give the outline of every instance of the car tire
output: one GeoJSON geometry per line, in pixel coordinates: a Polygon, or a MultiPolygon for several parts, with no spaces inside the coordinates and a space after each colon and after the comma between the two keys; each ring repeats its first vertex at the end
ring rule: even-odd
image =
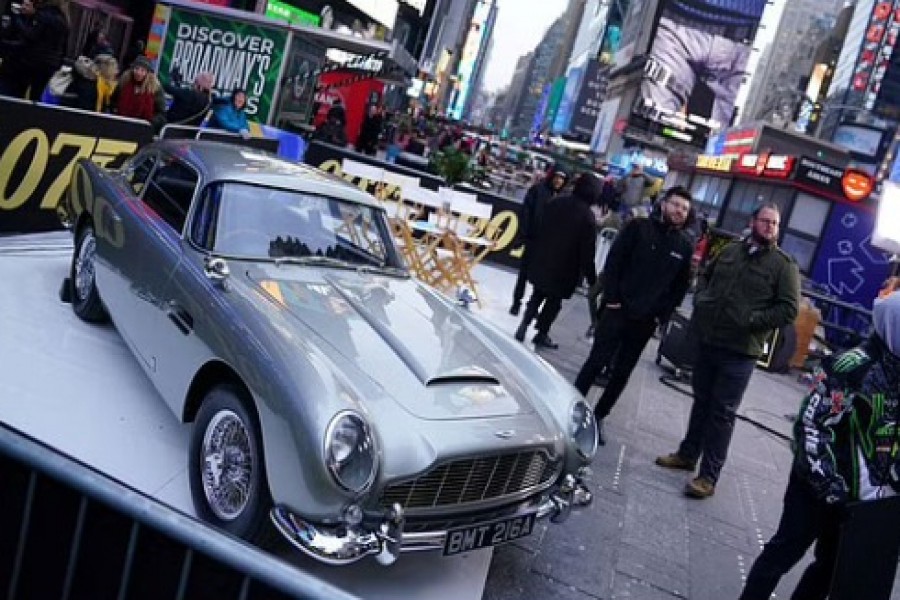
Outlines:
{"type": "Polygon", "coordinates": [[[90,223],[78,229],[71,264],[69,281],[71,302],[74,313],[83,321],[95,323],[105,322],[108,318],[97,288],[95,275],[96,261],[96,239],[93,227],[90,223]]]}
{"type": "Polygon", "coordinates": [[[214,387],[205,395],[195,421],[190,446],[188,466],[191,494],[196,513],[202,520],[256,545],[270,547],[276,532],[268,517],[272,502],[265,471],[261,431],[255,412],[249,408],[252,401],[244,391],[233,385],[222,384],[214,387]]]}

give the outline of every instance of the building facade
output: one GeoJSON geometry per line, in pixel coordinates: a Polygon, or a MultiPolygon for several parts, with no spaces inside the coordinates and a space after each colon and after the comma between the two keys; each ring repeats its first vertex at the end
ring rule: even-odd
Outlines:
{"type": "Polygon", "coordinates": [[[844,0],[794,0],[786,3],[779,25],[770,47],[764,50],[766,61],[761,60],[753,76],[747,101],[742,112],[742,122],[762,120],[781,126],[793,120],[804,95],[813,66],[816,51],[822,42],[827,39],[834,27],[838,13],[844,4],[844,0]]]}

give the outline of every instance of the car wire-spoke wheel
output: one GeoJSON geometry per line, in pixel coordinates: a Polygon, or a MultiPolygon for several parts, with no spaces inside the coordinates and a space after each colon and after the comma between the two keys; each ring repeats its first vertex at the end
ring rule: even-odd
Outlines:
{"type": "Polygon", "coordinates": [[[86,300],[92,291],[94,286],[95,274],[96,240],[92,231],[88,230],[84,234],[75,259],[74,271],[75,285],[75,290],[78,300],[82,301],[86,300]]]}
{"type": "Polygon", "coordinates": [[[257,467],[247,424],[232,410],[221,410],[214,415],[206,428],[200,450],[200,466],[204,494],[211,511],[222,521],[232,521],[241,515],[250,501],[254,471],[257,467]]]}
{"type": "Polygon", "coordinates": [[[100,297],[96,277],[96,269],[98,261],[98,242],[93,227],[91,223],[85,223],[77,230],[68,279],[68,296],[75,314],[85,322],[105,322],[108,317],[100,297]]]}

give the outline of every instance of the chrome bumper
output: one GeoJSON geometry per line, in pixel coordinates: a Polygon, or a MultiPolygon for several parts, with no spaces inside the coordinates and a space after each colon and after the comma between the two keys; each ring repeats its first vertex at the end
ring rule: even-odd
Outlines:
{"type": "MultiPolygon", "coordinates": [[[[367,556],[374,556],[382,565],[389,565],[396,561],[402,552],[443,550],[449,530],[403,533],[405,518],[401,507],[396,503],[375,531],[351,525],[325,526],[317,525],[304,520],[281,505],[275,506],[270,513],[271,520],[282,535],[297,548],[313,558],[327,564],[342,565],[353,563],[367,556]]],[[[589,505],[593,496],[581,480],[586,469],[582,469],[577,476],[569,474],[564,477],[561,485],[533,507],[519,513],[523,515],[534,511],[537,519],[549,518],[551,522],[558,523],[565,521],[573,509],[589,505]]]]}

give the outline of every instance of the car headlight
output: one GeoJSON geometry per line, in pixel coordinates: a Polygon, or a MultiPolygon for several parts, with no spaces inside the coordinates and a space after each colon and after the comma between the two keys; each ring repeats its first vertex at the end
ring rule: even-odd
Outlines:
{"type": "Polygon", "coordinates": [[[328,427],[325,440],[325,455],[328,468],[334,479],[342,488],[355,493],[366,492],[373,482],[378,468],[378,455],[374,437],[366,421],[355,412],[344,411],[334,417],[328,427]]]}
{"type": "Polygon", "coordinates": [[[570,434],[580,455],[585,459],[591,459],[594,455],[598,446],[598,429],[592,409],[582,400],[578,400],[573,405],[570,420],[570,434]]]}

